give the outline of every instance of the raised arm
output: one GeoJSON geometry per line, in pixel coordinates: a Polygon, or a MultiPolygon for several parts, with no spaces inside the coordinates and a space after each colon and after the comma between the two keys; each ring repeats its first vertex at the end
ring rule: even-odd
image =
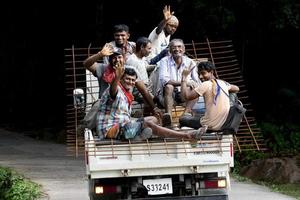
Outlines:
{"type": "Polygon", "coordinates": [[[118,63],[114,66],[115,70],[115,80],[114,78],[110,86],[110,95],[112,99],[115,99],[116,95],[117,97],[118,89],[118,85],[123,75],[125,70],[124,63],[120,63],[120,62],[118,63]]]}
{"type": "Polygon", "coordinates": [[[190,90],[190,89],[187,84],[187,78],[189,74],[190,74],[193,69],[194,68],[189,68],[191,69],[184,69],[182,73],[181,86],[181,94],[183,99],[186,100],[192,100],[198,98],[200,95],[196,92],[194,91],[196,90],[190,90]]]}
{"type": "Polygon", "coordinates": [[[106,43],[102,49],[98,53],[91,56],[84,60],[83,63],[84,67],[94,74],[96,73],[96,63],[97,61],[105,56],[108,56],[112,54],[113,52],[113,48],[110,44],[106,43]]]}
{"type": "Polygon", "coordinates": [[[171,12],[170,5],[166,5],[163,10],[164,19],[159,23],[156,30],[156,34],[159,35],[162,31],[166,25],[168,21],[172,16],[174,13],[175,12],[171,12]]]}

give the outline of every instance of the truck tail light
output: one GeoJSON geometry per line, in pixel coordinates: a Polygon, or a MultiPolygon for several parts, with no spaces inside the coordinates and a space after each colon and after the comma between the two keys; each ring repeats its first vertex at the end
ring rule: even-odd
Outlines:
{"type": "Polygon", "coordinates": [[[104,192],[104,190],[103,186],[95,186],[95,194],[103,194],[104,192]]]}
{"type": "Polygon", "coordinates": [[[102,194],[117,193],[121,193],[121,188],[120,186],[116,186],[102,185],[95,185],[95,194],[102,194]]]}
{"type": "Polygon", "coordinates": [[[226,180],[222,179],[220,180],[205,180],[204,182],[204,186],[206,189],[209,188],[225,188],[226,186],[226,180]]]}
{"type": "Polygon", "coordinates": [[[218,180],[218,187],[221,188],[225,188],[226,186],[226,180],[222,179],[224,180],[218,180]]]}

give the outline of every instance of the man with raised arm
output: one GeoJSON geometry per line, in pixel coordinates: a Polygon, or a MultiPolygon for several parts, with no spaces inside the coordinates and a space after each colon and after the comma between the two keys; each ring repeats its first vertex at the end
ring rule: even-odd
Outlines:
{"type": "Polygon", "coordinates": [[[131,105],[133,96],[131,92],[133,87],[134,87],[137,76],[136,71],[132,68],[126,68],[123,63],[119,63],[115,68],[115,77],[108,88],[105,91],[101,99],[99,111],[97,119],[98,119],[97,130],[99,134],[100,139],[108,138],[115,139],[132,139],[137,137],[141,139],[148,139],[154,134],[161,137],[169,137],[183,139],[198,139],[200,134],[199,130],[193,131],[186,131],[180,132],[165,128],[158,125],[158,119],[153,116],[149,116],[144,118],[140,118],[135,121],[131,119],[131,105]]]}

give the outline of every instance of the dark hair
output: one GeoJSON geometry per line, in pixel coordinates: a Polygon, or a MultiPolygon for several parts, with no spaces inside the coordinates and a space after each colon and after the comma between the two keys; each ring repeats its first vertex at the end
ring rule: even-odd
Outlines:
{"type": "Polygon", "coordinates": [[[124,76],[126,74],[132,76],[136,76],[137,78],[137,74],[134,68],[129,67],[125,67],[124,76]]]}
{"type": "Polygon", "coordinates": [[[146,37],[139,37],[136,42],[136,52],[140,51],[141,48],[144,47],[149,43],[151,43],[151,41],[146,37]]]}
{"type": "Polygon", "coordinates": [[[197,67],[198,71],[198,73],[202,70],[206,70],[206,71],[210,72],[214,70],[215,70],[215,65],[209,61],[205,61],[207,62],[200,62],[197,67]]]}
{"type": "Polygon", "coordinates": [[[129,33],[129,27],[127,25],[123,24],[117,24],[119,25],[115,25],[113,31],[114,33],[121,32],[125,31],[125,32],[129,33]]]}
{"type": "Polygon", "coordinates": [[[114,51],[113,54],[112,53],[109,57],[109,63],[112,64],[112,62],[113,58],[119,55],[122,55],[124,58],[124,56],[121,50],[119,49],[118,49],[114,51]]]}

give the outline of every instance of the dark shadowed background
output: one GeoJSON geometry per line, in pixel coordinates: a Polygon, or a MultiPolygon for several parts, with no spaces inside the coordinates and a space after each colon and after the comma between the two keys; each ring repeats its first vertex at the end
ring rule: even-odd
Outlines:
{"type": "Polygon", "coordinates": [[[0,7],[1,30],[0,35],[1,66],[0,71],[0,103],[1,107],[0,126],[17,128],[26,130],[44,128],[55,130],[62,130],[64,125],[64,108],[65,104],[64,85],[64,49],[72,46],[79,47],[87,47],[91,42],[93,46],[103,46],[105,42],[112,40],[112,28],[114,24],[124,23],[130,26],[131,40],[135,41],[140,36],[147,36],[162,18],[162,10],[164,5],[169,4],[180,21],[179,27],[173,38],[182,38],[185,42],[196,41],[203,41],[207,36],[210,40],[223,39],[230,39],[234,41],[236,52],[249,90],[250,98],[255,108],[258,120],[297,121],[300,105],[299,92],[300,80],[296,71],[299,66],[298,58],[300,58],[299,36],[300,16],[299,12],[300,4],[293,0],[268,0],[264,1],[254,0],[218,0],[161,1],[149,0],[141,1],[137,4],[130,1],[95,1],[67,2],[50,2],[40,1],[36,3],[21,2],[23,3],[12,2],[0,7]]]}

